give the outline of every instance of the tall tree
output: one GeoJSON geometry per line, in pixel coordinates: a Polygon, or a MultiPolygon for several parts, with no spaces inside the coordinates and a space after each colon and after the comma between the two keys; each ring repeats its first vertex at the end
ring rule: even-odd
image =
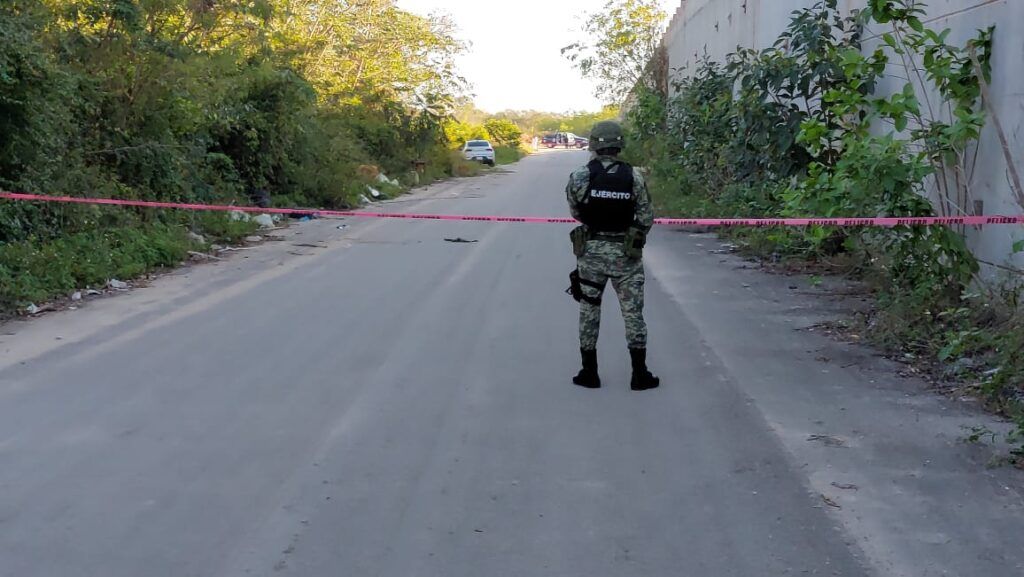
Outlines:
{"type": "Polygon", "coordinates": [[[602,10],[588,15],[581,29],[581,40],[562,49],[562,54],[575,64],[583,75],[597,82],[600,96],[610,103],[621,103],[636,85],[645,80],[645,71],[655,56],[663,35],[668,14],[661,9],[659,0],[607,0],[602,10]]]}
{"type": "Polygon", "coordinates": [[[399,9],[392,0],[274,0],[276,9],[274,46],[276,51],[318,88],[324,100],[356,104],[365,102],[367,96],[398,101],[418,108],[438,100],[440,95],[459,95],[465,91],[465,81],[457,74],[454,57],[466,47],[455,37],[454,24],[449,18],[440,16],[423,17],[399,9]]]}

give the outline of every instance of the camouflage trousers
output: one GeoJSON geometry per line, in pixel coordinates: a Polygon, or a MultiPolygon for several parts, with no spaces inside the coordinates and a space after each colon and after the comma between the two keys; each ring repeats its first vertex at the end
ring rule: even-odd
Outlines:
{"type": "MultiPolygon", "coordinates": [[[[621,312],[624,320],[628,348],[647,348],[647,327],[643,316],[645,276],[642,259],[626,258],[622,242],[592,240],[587,242],[585,254],[578,259],[578,268],[581,278],[597,283],[604,287],[609,279],[619,300],[621,312]]],[[[581,350],[596,350],[600,327],[601,307],[585,302],[580,303],[579,329],[581,350]]],[[[583,284],[582,289],[588,297],[599,297],[603,290],[583,284]]]]}

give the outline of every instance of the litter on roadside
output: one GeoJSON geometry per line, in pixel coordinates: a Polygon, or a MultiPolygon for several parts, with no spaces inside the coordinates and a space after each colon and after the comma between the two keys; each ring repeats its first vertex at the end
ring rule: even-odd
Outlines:
{"type": "Polygon", "coordinates": [[[221,258],[214,255],[195,251],[189,251],[188,253],[193,260],[222,260],[221,258]]]}
{"type": "Polygon", "coordinates": [[[382,173],[378,173],[376,180],[380,183],[386,183],[398,187],[402,185],[398,180],[392,179],[388,177],[382,173]]]}
{"type": "Polygon", "coordinates": [[[260,227],[265,228],[275,228],[275,222],[273,218],[268,214],[260,214],[251,220],[260,226],[260,227]]]}

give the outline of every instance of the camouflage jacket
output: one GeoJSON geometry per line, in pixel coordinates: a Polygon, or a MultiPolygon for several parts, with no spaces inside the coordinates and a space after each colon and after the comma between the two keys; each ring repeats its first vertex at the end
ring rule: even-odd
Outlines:
{"type": "MultiPolygon", "coordinates": [[[[634,219],[645,231],[649,231],[653,224],[654,215],[650,196],[643,175],[634,167],[634,192],[637,199],[634,219]]],[[[573,219],[580,220],[580,212],[579,207],[589,185],[590,173],[588,166],[583,166],[571,174],[566,190],[567,199],[573,219]]],[[[606,168],[619,159],[609,156],[597,156],[606,168]]]]}

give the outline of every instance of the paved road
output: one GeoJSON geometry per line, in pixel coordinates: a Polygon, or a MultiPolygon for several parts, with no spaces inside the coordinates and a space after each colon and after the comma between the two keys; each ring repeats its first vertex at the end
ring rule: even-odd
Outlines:
{"type": "MultiPolygon", "coordinates": [[[[1024,510],[1019,473],[984,467],[988,451],[960,444],[961,426],[986,420],[969,407],[939,399],[865,350],[835,343],[812,328],[834,314],[843,301],[801,280],[764,275],[722,251],[713,237],[659,229],[648,252],[651,365],[666,384],[659,392],[630,393],[623,332],[613,299],[608,299],[600,355],[606,389],[588,392],[567,384],[577,365],[574,304],[562,293],[572,261],[565,226],[459,223],[319,221],[283,232],[280,240],[213,266],[184,270],[128,295],[0,331],[0,577],[155,577],[272,575],[370,577],[624,577],[1024,575],[1024,510]]],[[[392,205],[392,210],[497,214],[564,215],[563,181],[584,153],[560,152],[533,156],[506,173],[441,185],[392,205]]]]}

